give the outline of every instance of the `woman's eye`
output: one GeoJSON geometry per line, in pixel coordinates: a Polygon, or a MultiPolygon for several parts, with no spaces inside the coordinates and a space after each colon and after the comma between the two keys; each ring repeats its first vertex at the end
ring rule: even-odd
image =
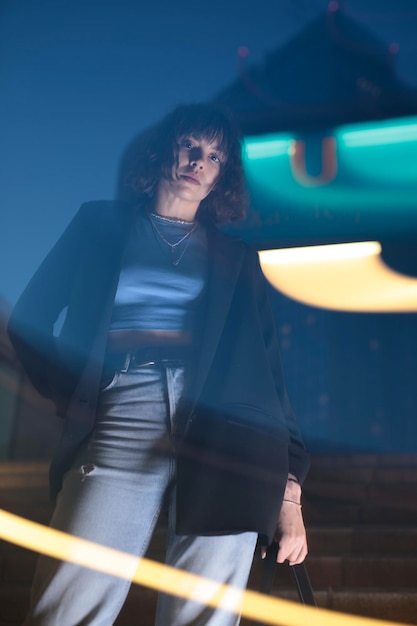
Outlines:
{"type": "Polygon", "coordinates": [[[184,147],[188,149],[192,149],[193,147],[193,146],[192,142],[188,140],[185,140],[182,142],[184,147]]]}
{"type": "Polygon", "coordinates": [[[210,158],[215,162],[220,164],[221,162],[221,160],[219,156],[215,154],[212,154],[210,158]]]}

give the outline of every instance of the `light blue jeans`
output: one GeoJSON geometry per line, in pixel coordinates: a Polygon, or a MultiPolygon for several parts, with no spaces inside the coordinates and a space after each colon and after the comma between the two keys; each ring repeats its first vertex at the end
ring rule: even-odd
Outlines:
{"type": "MultiPolygon", "coordinates": [[[[159,364],[130,369],[125,373],[117,373],[112,381],[101,393],[96,426],[88,443],[81,452],[71,470],[66,474],[51,526],[83,538],[142,557],[148,546],[165,498],[169,507],[168,541],[166,562],[170,565],[241,588],[246,586],[257,537],[255,533],[208,537],[176,535],[174,530],[175,508],[175,466],[171,434],[175,425],[177,407],[183,391],[185,367],[181,366],[170,367],[159,364]]],[[[32,607],[25,626],[109,626],[114,623],[128,593],[130,582],[95,571],[40,556],[32,590],[32,607]]],[[[160,593],[158,601],[156,622],[157,626],[236,626],[240,621],[238,616],[226,611],[210,609],[199,603],[160,593]]],[[[137,621],[134,626],[141,626],[140,612],[137,621]]]]}

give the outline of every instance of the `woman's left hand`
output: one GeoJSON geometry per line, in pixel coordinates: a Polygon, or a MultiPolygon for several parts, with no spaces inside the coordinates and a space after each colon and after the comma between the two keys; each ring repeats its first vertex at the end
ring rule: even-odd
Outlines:
{"type": "MultiPolygon", "coordinates": [[[[288,481],[284,496],[275,534],[274,541],[279,542],[279,548],[277,556],[277,562],[281,563],[288,559],[290,565],[295,565],[303,562],[308,552],[306,535],[300,503],[301,493],[301,487],[296,483],[288,481]]],[[[266,557],[267,547],[263,546],[261,552],[262,559],[266,557]]]]}

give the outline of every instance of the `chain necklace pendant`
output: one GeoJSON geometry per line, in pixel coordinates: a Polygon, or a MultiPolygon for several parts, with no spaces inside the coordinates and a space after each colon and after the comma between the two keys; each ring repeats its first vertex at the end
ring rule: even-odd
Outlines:
{"type": "MultiPolygon", "coordinates": [[[[195,231],[198,227],[198,222],[195,222],[192,228],[181,237],[180,239],[173,243],[169,242],[161,232],[152,218],[152,216],[156,217],[149,213],[149,220],[153,229],[155,236],[159,243],[161,248],[164,243],[170,250],[170,255],[171,261],[173,266],[177,267],[182,259],[189,245],[192,236],[195,231]],[[181,244],[184,244],[183,251],[179,254],[178,258],[174,259],[175,252],[181,244]]],[[[168,251],[165,247],[165,251],[168,252],[168,251]]]]}
{"type": "Polygon", "coordinates": [[[177,259],[174,259],[173,257],[175,250],[174,248],[171,248],[171,250],[172,264],[176,267],[178,266],[184,255],[186,251],[191,240],[191,235],[186,241],[183,249],[181,253],[177,259]]]}

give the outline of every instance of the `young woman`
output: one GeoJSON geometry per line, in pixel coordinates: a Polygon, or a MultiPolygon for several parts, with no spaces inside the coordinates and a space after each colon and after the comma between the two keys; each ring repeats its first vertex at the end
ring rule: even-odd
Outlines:
{"type": "MultiPolygon", "coordinates": [[[[216,224],[240,220],[245,214],[245,189],[239,141],[227,117],[210,105],[180,106],[155,128],[145,150],[127,178],[132,202],[92,202],[84,204],[32,279],[16,306],[9,323],[10,336],[31,380],[41,393],[55,400],[58,414],[65,417],[63,436],[51,466],[51,490],[57,501],[52,527],[137,555],[144,555],[164,502],[169,508],[167,564],[243,588],[246,584],[258,533],[280,536],[279,561],[301,562],[308,552],[300,506],[301,486],[308,469],[308,458],[287,397],[267,289],[255,250],[217,230],[216,224]],[[264,420],[281,428],[272,456],[279,458],[276,497],[261,498],[244,467],[229,494],[216,495],[216,483],[209,490],[200,477],[201,487],[184,507],[184,489],[190,473],[177,471],[176,443],[182,441],[192,418],[201,411],[206,420],[220,412],[233,417],[243,412],[255,434],[264,420]],[[54,324],[65,309],[65,320],[58,338],[54,336],[54,324]],[[191,524],[195,513],[202,513],[195,531],[191,524]],[[179,526],[176,506],[181,509],[182,521],[179,526]]],[[[31,610],[25,624],[70,626],[81,625],[107,626],[115,621],[128,592],[129,582],[41,556],[35,577],[31,610]]],[[[156,621],[159,626],[231,626],[239,623],[239,616],[190,601],[160,594],[156,621]]],[[[216,435],[216,420],[206,422],[216,435]]],[[[254,448],[261,461],[266,451],[254,448]]],[[[254,434],[253,447],[260,445],[254,434]]]]}

